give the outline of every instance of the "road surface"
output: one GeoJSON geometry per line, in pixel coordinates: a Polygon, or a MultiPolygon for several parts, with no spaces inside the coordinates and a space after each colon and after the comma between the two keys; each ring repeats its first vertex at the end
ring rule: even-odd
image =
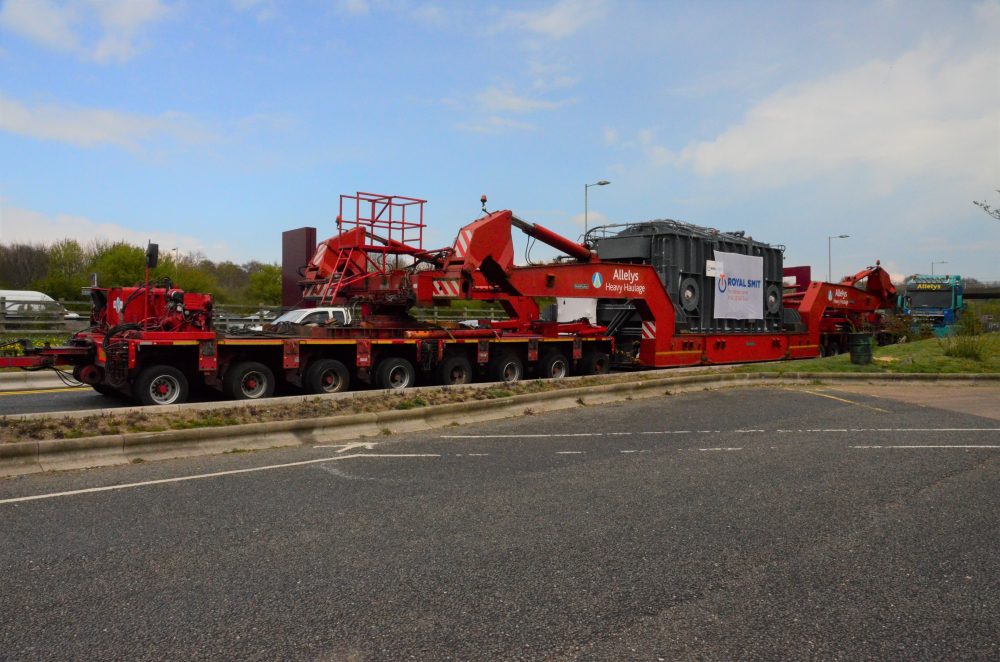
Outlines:
{"type": "Polygon", "coordinates": [[[0,480],[0,659],[321,659],[325,660],[482,659],[676,660],[681,659],[997,659],[1000,655],[1000,424],[996,419],[817,386],[805,389],[747,388],[674,396],[406,435],[387,435],[334,447],[294,448],[0,480]]]}

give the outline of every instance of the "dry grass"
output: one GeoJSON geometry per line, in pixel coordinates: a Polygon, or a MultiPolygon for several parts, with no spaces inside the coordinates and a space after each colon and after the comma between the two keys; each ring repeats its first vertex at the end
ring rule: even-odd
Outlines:
{"type": "Polygon", "coordinates": [[[357,392],[354,397],[330,398],[315,397],[290,403],[262,402],[258,404],[200,410],[196,408],[160,413],[153,410],[85,416],[46,417],[22,419],[15,417],[0,417],[0,443],[49,439],[67,439],[94,436],[227,426],[253,423],[308,419],[395,410],[407,410],[442,404],[500,399],[519,395],[626,381],[635,381],[663,377],[661,372],[649,373],[633,373],[568,380],[528,380],[508,385],[491,384],[472,388],[457,388],[443,387],[401,392],[357,392]]]}

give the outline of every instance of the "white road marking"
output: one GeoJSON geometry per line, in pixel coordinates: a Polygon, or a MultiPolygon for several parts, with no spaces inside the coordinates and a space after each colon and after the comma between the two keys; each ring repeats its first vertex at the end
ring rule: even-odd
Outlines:
{"type": "Polygon", "coordinates": [[[359,449],[374,450],[374,447],[380,442],[350,442],[350,443],[330,445],[317,445],[312,448],[334,448],[339,449],[335,452],[342,453],[351,450],[359,449]]]}
{"type": "Polygon", "coordinates": [[[715,448],[699,448],[698,451],[739,451],[744,449],[741,447],[719,447],[715,448]]]}
{"type": "Polygon", "coordinates": [[[555,438],[578,437],[597,437],[606,436],[608,433],[554,433],[552,434],[509,434],[487,435],[441,435],[440,438],[445,439],[495,439],[514,438],[518,439],[525,438],[555,438]]]}
{"type": "Polygon", "coordinates": [[[881,445],[871,445],[869,446],[852,446],[849,448],[858,449],[1000,449],[1000,445],[891,445],[887,446],[881,445]]]}
{"type": "Polygon", "coordinates": [[[557,451],[556,454],[584,454],[584,452],[582,451],[557,451]]]}
{"type": "Polygon", "coordinates": [[[212,478],[249,473],[335,461],[363,458],[438,458],[439,454],[354,454],[322,458],[279,464],[176,477],[138,482],[97,487],[4,499],[0,500],[0,505],[69,496],[135,488],[147,486],[212,478]]]}
{"type": "MultiPolygon", "coordinates": [[[[677,434],[692,434],[693,432],[689,430],[669,431],[646,431],[640,432],[640,434],[647,435],[654,435],[677,434]]],[[[701,432],[709,432],[707,431],[698,431],[701,432]]]]}
{"type": "MultiPolygon", "coordinates": [[[[849,433],[931,433],[954,432],[980,432],[995,433],[1000,432],[1000,427],[995,428],[859,428],[773,429],[697,430],[661,430],[657,431],[589,433],[509,434],[490,435],[486,434],[474,435],[443,435],[438,438],[445,439],[522,439],[545,438],[604,437],[637,435],[669,435],[747,433],[761,434],[770,433],[787,434],[791,433],[806,434],[849,433]]],[[[315,448],[324,448],[328,446],[315,446],[315,448]]]]}
{"type": "Polygon", "coordinates": [[[469,453],[468,456],[473,457],[482,457],[489,456],[489,454],[487,453],[469,453]]]}

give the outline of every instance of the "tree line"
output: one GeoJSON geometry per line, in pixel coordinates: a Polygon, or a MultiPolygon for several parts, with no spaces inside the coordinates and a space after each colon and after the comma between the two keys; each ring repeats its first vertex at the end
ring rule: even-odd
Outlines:
{"type": "MultiPolygon", "coordinates": [[[[72,239],[64,239],[50,244],[0,244],[0,289],[37,290],[61,300],[82,300],[81,288],[89,286],[94,273],[100,286],[131,286],[145,279],[145,248],[122,242],[94,241],[84,246],[72,239]]],[[[181,255],[165,251],[160,253],[158,266],[151,271],[150,279],[170,278],[174,286],[186,291],[212,294],[216,302],[224,304],[281,304],[281,269],[278,265],[252,261],[242,264],[227,261],[216,263],[197,253],[181,255]]]]}

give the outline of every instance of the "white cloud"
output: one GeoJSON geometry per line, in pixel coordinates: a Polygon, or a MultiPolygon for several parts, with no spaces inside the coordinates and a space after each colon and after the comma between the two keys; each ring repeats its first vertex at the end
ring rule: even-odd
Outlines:
{"type": "MultiPolygon", "coordinates": [[[[672,161],[689,166],[704,177],[732,173],[775,187],[858,166],[869,168],[876,189],[885,194],[895,189],[900,180],[919,174],[937,174],[950,180],[965,179],[987,184],[1000,173],[1000,91],[996,76],[1000,68],[1000,51],[993,45],[971,53],[958,52],[942,44],[927,44],[890,61],[874,61],[823,79],[783,89],[751,107],[740,122],[710,140],[690,143],[678,155],[660,147],[661,164],[672,161]]],[[[646,144],[651,158],[656,145],[646,144]]]]}
{"type": "Polygon", "coordinates": [[[606,0],[559,0],[547,8],[523,11],[508,11],[500,18],[499,27],[518,30],[527,30],[552,39],[561,39],[571,36],[587,25],[603,18],[606,13],[606,0]]]}
{"type": "Polygon", "coordinates": [[[499,88],[494,86],[488,88],[477,95],[477,101],[485,109],[496,111],[505,111],[521,113],[525,113],[542,110],[553,110],[573,102],[572,100],[549,101],[542,99],[536,99],[518,95],[508,88],[499,88]]]}
{"type": "Polygon", "coordinates": [[[461,130],[475,133],[492,134],[500,133],[511,130],[533,130],[537,127],[531,124],[497,116],[491,116],[482,120],[458,124],[457,127],[461,130]]]}
{"type": "Polygon", "coordinates": [[[275,4],[274,0],[230,0],[233,7],[238,11],[252,13],[258,22],[266,22],[275,18],[278,14],[278,10],[275,4]]]}
{"type": "Polygon", "coordinates": [[[410,16],[416,20],[426,25],[440,27],[449,24],[449,15],[447,11],[437,4],[431,4],[429,3],[416,6],[410,11],[410,16]]]}
{"type": "Polygon", "coordinates": [[[567,73],[568,68],[562,64],[533,60],[528,62],[528,72],[533,77],[532,89],[539,92],[570,89],[579,84],[581,77],[567,73]]]}
{"type": "Polygon", "coordinates": [[[605,225],[611,222],[607,215],[593,209],[589,209],[586,214],[584,213],[575,214],[570,218],[570,222],[575,226],[584,227],[586,222],[586,228],[591,229],[599,225],[605,225]]]}
{"type": "Polygon", "coordinates": [[[50,243],[68,238],[77,240],[82,245],[87,245],[96,240],[114,242],[123,241],[133,245],[145,246],[147,241],[159,244],[161,252],[177,247],[181,254],[201,253],[212,256],[213,260],[220,261],[233,258],[226,243],[208,244],[198,238],[172,232],[167,232],[160,228],[134,229],[114,223],[95,221],[85,217],[63,214],[49,214],[8,205],[6,200],[0,198],[0,238],[5,244],[18,243],[50,243]]]}
{"type": "Polygon", "coordinates": [[[75,53],[98,62],[127,61],[136,55],[146,27],[166,18],[171,10],[160,0],[72,0],[58,4],[49,0],[7,0],[0,12],[0,26],[48,48],[75,53]],[[80,35],[98,32],[97,40],[86,44],[80,35]]]}
{"type": "Polygon", "coordinates": [[[617,129],[613,127],[605,127],[603,130],[603,139],[605,144],[609,146],[613,146],[618,144],[619,138],[619,133],[617,129]]]}
{"type": "Polygon", "coordinates": [[[201,143],[213,141],[214,137],[188,117],[178,113],[169,112],[156,116],[146,116],[103,109],[68,106],[49,104],[29,106],[0,94],[0,130],[32,138],[68,143],[81,147],[94,147],[102,145],[110,145],[136,151],[149,141],[166,138],[185,143],[201,143]]]}
{"type": "Polygon", "coordinates": [[[7,0],[0,12],[0,27],[10,30],[50,48],[69,51],[75,50],[78,45],[78,40],[70,25],[76,20],[75,11],[64,6],[60,7],[49,0],[7,0]]]}
{"type": "Polygon", "coordinates": [[[340,0],[338,3],[338,7],[341,12],[354,16],[358,16],[368,14],[370,11],[370,3],[366,0],[340,0]]]}
{"type": "MultiPolygon", "coordinates": [[[[492,86],[476,95],[474,103],[485,117],[458,124],[460,130],[478,133],[495,134],[515,130],[534,130],[538,128],[533,124],[505,117],[497,113],[529,114],[534,112],[555,110],[575,101],[571,99],[554,101],[518,95],[509,87],[500,87],[492,86]]],[[[464,110],[467,105],[460,100],[450,98],[441,100],[442,104],[458,110],[464,110]]]]}

